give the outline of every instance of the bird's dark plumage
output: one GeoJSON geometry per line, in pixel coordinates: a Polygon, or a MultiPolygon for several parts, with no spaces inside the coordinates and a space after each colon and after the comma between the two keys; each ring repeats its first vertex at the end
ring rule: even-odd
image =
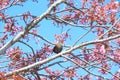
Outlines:
{"type": "Polygon", "coordinates": [[[60,41],[54,46],[53,51],[55,53],[60,53],[61,52],[63,47],[61,42],[60,41]]]}

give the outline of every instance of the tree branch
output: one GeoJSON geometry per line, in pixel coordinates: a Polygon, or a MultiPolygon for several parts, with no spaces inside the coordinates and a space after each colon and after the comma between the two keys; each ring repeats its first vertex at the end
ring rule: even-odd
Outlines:
{"type": "Polygon", "coordinates": [[[48,8],[49,9],[37,18],[30,22],[31,23],[27,25],[24,31],[21,32],[14,38],[7,43],[1,48],[0,49],[0,54],[3,54],[6,50],[7,49],[15,43],[23,36],[28,33],[28,31],[35,27],[35,25],[36,25],[44,18],[51,12],[53,8],[61,3],[65,2],[67,0],[58,0],[48,8]]]}
{"type": "MultiPolygon", "coordinates": [[[[98,75],[94,73],[93,73],[88,70],[83,66],[79,64],[77,64],[79,63],[75,61],[66,56],[63,55],[61,56],[67,59],[75,64],[80,67],[88,73],[93,75],[94,76],[100,77],[99,76],[101,75],[98,75]]],[[[110,80],[106,78],[105,78],[101,76],[103,79],[110,80]]],[[[87,64],[88,64],[88,63],[87,62],[87,64]]]]}
{"type": "Polygon", "coordinates": [[[9,76],[13,74],[14,73],[20,73],[21,72],[29,69],[39,65],[39,66],[48,62],[50,62],[50,61],[59,57],[62,55],[67,54],[73,51],[74,50],[79,49],[81,47],[92,44],[99,43],[106,41],[112,40],[120,37],[120,34],[119,34],[115,36],[114,36],[104,39],[96,40],[90,41],[83,43],[80,44],[76,46],[69,48],[71,49],[65,49],[67,50],[63,51],[62,52],[51,57],[41,61],[35,63],[30,65],[17,70],[12,71],[14,72],[10,72],[6,74],[5,75],[5,76],[9,76]]]}
{"type": "Polygon", "coordinates": [[[36,36],[50,44],[54,45],[56,44],[49,41],[40,35],[36,34],[35,34],[32,32],[27,32],[30,34],[36,36]]]}
{"type": "Polygon", "coordinates": [[[32,48],[33,47],[28,44],[24,42],[19,40],[18,42],[19,42],[26,45],[27,46],[31,49],[33,54],[35,55],[34,49],[32,48]]]}

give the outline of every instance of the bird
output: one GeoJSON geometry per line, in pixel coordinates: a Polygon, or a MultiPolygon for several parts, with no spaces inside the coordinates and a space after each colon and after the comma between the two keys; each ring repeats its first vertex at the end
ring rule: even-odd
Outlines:
{"type": "Polygon", "coordinates": [[[61,52],[63,48],[62,43],[61,41],[57,41],[59,42],[54,46],[53,51],[55,53],[60,53],[61,52]]]}

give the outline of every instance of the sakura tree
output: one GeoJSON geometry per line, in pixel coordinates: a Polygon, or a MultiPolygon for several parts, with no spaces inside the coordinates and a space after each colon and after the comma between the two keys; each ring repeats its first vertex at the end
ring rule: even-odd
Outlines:
{"type": "Polygon", "coordinates": [[[120,2],[116,0],[28,0],[0,0],[0,26],[1,24],[0,33],[0,80],[7,80],[11,79],[18,80],[120,80],[120,2]],[[59,47],[63,47],[58,52],[58,49],[53,47],[61,45],[56,43],[60,41],[62,45],[59,47]],[[53,50],[53,48],[56,49],[57,50],[53,50]]]}

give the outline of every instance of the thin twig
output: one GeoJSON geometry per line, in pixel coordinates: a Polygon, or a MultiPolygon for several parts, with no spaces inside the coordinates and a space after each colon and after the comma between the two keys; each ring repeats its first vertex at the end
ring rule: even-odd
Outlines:
{"type": "MultiPolygon", "coordinates": [[[[94,76],[98,76],[97,77],[101,75],[98,75],[91,72],[84,67],[79,64],[75,61],[66,56],[62,55],[61,56],[63,57],[74,63],[78,66],[82,68],[84,70],[90,74],[94,76]]],[[[105,79],[110,80],[108,79],[101,76],[104,80],[105,79]]]]}
{"type": "Polygon", "coordinates": [[[119,17],[114,24],[110,27],[109,28],[106,32],[97,38],[98,39],[102,38],[102,37],[110,31],[116,24],[116,22],[117,24],[120,19],[120,17],[119,17]]]}
{"type": "Polygon", "coordinates": [[[33,54],[35,55],[34,49],[32,48],[33,47],[28,44],[24,42],[19,40],[18,42],[22,43],[29,47],[32,51],[33,54]]]}
{"type": "Polygon", "coordinates": [[[70,48],[70,49],[60,52],[60,53],[50,57],[51,58],[47,58],[41,61],[37,62],[25,67],[21,68],[17,70],[15,70],[6,74],[5,75],[5,76],[9,76],[13,74],[14,73],[19,73],[32,68],[36,66],[40,66],[41,65],[49,62],[61,56],[62,55],[70,53],[70,52],[79,48],[85,46],[92,44],[99,43],[106,41],[115,39],[120,37],[120,34],[116,35],[105,39],[95,40],[86,42],[78,45],[70,48]]]}
{"type": "Polygon", "coordinates": [[[36,36],[50,44],[54,45],[56,44],[49,41],[43,37],[37,34],[35,34],[32,32],[27,32],[30,34],[36,36]]]}
{"type": "Polygon", "coordinates": [[[75,43],[72,45],[74,46],[86,35],[94,28],[89,29],[86,33],[85,33],[77,39],[75,43]]]}

